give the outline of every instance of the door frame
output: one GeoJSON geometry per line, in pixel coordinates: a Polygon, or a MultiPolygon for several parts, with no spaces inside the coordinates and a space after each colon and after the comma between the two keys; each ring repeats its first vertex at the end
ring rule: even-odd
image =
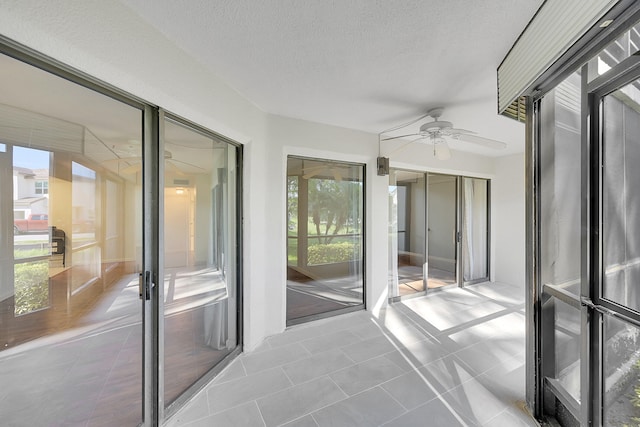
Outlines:
{"type": "MultiPolygon", "coordinates": [[[[428,289],[429,226],[429,205],[430,201],[429,192],[430,175],[440,175],[455,178],[455,214],[454,247],[455,258],[454,285],[460,287],[489,281],[491,276],[491,179],[482,177],[476,177],[464,175],[456,175],[437,172],[423,171],[419,171],[403,168],[392,168],[390,172],[403,171],[410,172],[424,175],[424,200],[425,222],[424,226],[425,232],[424,243],[425,251],[424,255],[427,266],[427,273],[423,274],[424,290],[406,296],[395,295],[391,294],[392,280],[389,284],[390,292],[389,302],[393,303],[404,299],[422,296],[434,291],[428,289]],[[480,179],[486,181],[487,185],[487,198],[486,205],[487,227],[486,250],[486,269],[487,273],[485,277],[473,280],[465,281],[463,273],[464,259],[462,244],[462,240],[464,213],[464,198],[463,183],[465,179],[480,179]]],[[[390,257],[394,252],[390,250],[390,257]]],[[[396,182],[394,186],[400,186],[396,182]]],[[[391,182],[387,185],[391,186],[391,182]]]]}

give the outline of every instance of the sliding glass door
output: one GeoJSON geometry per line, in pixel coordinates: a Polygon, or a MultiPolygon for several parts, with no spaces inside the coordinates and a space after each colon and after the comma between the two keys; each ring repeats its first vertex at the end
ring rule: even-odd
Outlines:
{"type": "Polygon", "coordinates": [[[164,237],[163,264],[164,356],[164,403],[169,407],[179,396],[238,347],[238,312],[236,235],[235,220],[237,213],[236,193],[238,176],[236,149],[221,138],[173,119],[165,119],[164,124],[164,184],[163,225],[164,237]]]}
{"type": "Polygon", "coordinates": [[[427,277],[426,270],[427,266],[426,241],[426,194],[425,190],[426,178],[424,173],[408,171],[392,170],[389,177],[390,229],[390,246],[392,252],[390,258],[390,280],[394,296],[402,296],[420,293],[426,291],[427,277]]]}
{"type": "Polygon", "coordinates": [[[427,251],[428,255],[427,282],[429,289],[437,289],[445,286],[458,284],[459,275],[459,203],[459,177],[450,175],[427,173],[427,182],[427,251]]]}
{"type": "Polygon", "coordinates": [[[287,321],[289,325],[335,314],[364,308],[364,165],[324,160],[310,159],[290,156],[287,163],[287,321]]]}
{"type": "Polygon", "coordinates": [[[141,102],[82,79],[37,59],[26,57],[41,69],[20,61],[21,53],[9,50],[15,57],[0,54],[0,372],[0,425],[159,425],[240,351],[240,204],[241,149],[230,141],[141,102]]]}
{"type": "Polygon", "coordinates": [[[113,425],[136,425],[143,421],[143,379],[142,368],[143,340],[143,308],[138,295],[138,273],[142,267],[142,179],[123,158],[142,158],[142,109],[95,92],[4,55],[0,55],[0,237],[0,374],[3,384],[0,390],[1,425],[101,425],[107,420],[113,425]]]}
{"type": "Polygon", "coordinates": [[[403,296],[420,295],[429,290],[456,284],[460,286],[489,280],[489,218],[490,182],[486,179],[392,169],[389,176],[390,254],[389,282],[390,286],[390,298],[394,300],[403,296]]]}

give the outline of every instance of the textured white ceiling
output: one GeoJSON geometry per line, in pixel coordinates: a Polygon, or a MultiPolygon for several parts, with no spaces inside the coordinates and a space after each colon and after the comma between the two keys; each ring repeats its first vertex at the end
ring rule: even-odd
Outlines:
{"type": "MultiPolygon", "coordinates": [[[[506,141],[523,140],[523,125],[496,115],[496,68],[543,0],[431,0],[190,0],[120,0],[140,16],[260,108],[271,113],[376,133],[420,115],[435,106],[447,107],[442,119],[453,121],[455,126],[476,131],[482,136],[506,141]]],[[[513,143],[508,152],[520,151],[513,143]]]]}

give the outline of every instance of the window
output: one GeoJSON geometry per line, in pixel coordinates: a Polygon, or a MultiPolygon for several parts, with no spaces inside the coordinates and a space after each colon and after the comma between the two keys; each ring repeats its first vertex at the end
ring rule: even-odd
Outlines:
{"type": "Polygon", "coordinates": [[[35,194],[40,195],[48,194],[48,181],[36,181],[35,184],[35,194]]]}
{"type": "Polygon", "coordinates": [[[334,161],[289,157],[287,165],[287,231],[288,235],[287,258],[287,323],[292,324],[314,319],[319,316],[364,308],[364,296],[363,252],[364,244],[364,166],[334,161]]]}

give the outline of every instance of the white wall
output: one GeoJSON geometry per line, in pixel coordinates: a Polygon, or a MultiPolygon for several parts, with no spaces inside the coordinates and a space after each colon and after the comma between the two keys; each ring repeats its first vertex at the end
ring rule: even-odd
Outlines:
{"type": "Polygon", "coordinates": [[[492,280],[499,282],[504,282],[524,287],[525,275],[525,207],[524,154],[517,154],[496,159],[496,176],[492,183],[491,191],[492,195],[491,217],[492,261],[492,280]]]}
{"type": "MultiPolygon", "coordinates": [[[[128,92],[230,138],[244,145],[244,335],[245,349],[252,350],[267,336],[280,332],[285,328],[286,262],[286,156],[296,155],[340,160],[366,164],[366,250],[367,307],[375,312],[387,302],[388,234],[388,177],[376,174],[377,135],[271,115],[263,112],[182,51],[120,3],[95,0],[46,2],[31,0],[3,3],[0,24],[3,35],[128,92]]],[[[392,156],[392,166],[412,169],[490,178],[495,176],[494,160],[465,153],[453,152],[453,158],[445,162],[436,161],[427,146],[416,145],[392,156]]],[[[499,186],[494,189],[494,199],[506,205],[513,195],[498,196],[499,186]]],[[[495,243],[502,245],[503,233],[496,233],[495,243]]],[[[504,191],[516,190],[504,182],[504,191]]],[[[496,262],[495,271],[501,270],[502,262],[496,262]]],[[[514,274],[497,274],[506,279],[514,274]]],[[[512,216],[513,228],[518,221],[512,216]]],[[[500,204],[494,203],[494,213],[500,204]]]]}

